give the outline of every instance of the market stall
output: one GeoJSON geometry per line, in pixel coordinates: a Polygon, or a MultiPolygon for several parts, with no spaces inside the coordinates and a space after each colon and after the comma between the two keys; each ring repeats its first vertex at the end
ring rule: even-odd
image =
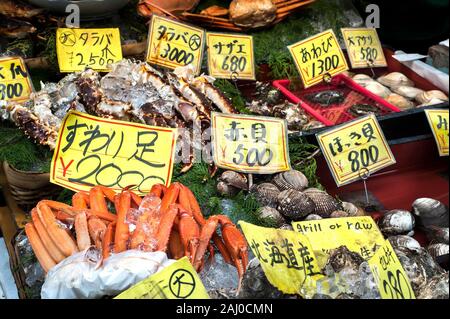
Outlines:
{"type": "Polygon", "coordinates": [[[10,267],[21,298],[64,299],[258,299],[448,299],[448,193],[448,79],[442,76],[448,56],[448,43],[430,49],[429,57],[395,50],[428,53],[428,47],[418,48],[385,35],[385,29],[367,25],[364,1],[327,0],[139,1],[81,1],[77,6],[63,1],[23,1],[0,0],[0,198],[0,227],[10,258],[10,267]]]}

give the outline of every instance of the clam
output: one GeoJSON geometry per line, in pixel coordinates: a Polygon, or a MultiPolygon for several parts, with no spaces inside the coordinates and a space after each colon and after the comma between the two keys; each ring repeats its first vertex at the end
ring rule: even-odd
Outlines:
{"type": "Polygon", "coordinates": [[[431,256],[436,259],[442,256],[450,254],[449,253],[449,246],[448,244],[438,243],[437,244],[433,244],[428,246],[427,249],[431,256]]]}
{"type": "Polygon", "coordinates": [[[308,187],[308,180],[304,174],[298,171],[294,170],[283,172],[278,174],[273,178],[273,182],[282,190],[287,190],[291,189],[299,191],[302,191],[308,187]]]}
{"type": "Polygon", "coordinates": [[[369,91],[378,96],[379,96],[384,99],[393,93],[388,89],[388,88],[377,82],[373,81],[373,82],[368,84],[365,88],[369,91]]]}
{"type": "Polygon", "coordinates": [[[409,211],[403,210],[393,210],[386,213],[378,222],[379,227],[382,233],[387,236],[396,235],[413,235],[413,230],[415,226],[415,220],[413,215],[409,211]]]}
{"type": "Polygon", "coordinates": [[[411,101],[404,97],[398,94],[394,93],[390,94],[385,100],[389,103],[397,107],[402,110],[404,110],[411,109],[415,107],[415,104],[411,101]]]}
{"type": "Polygon", "coordinates": [[[395,93],[404,97],[408,99],[413,100],[420,94],[424,93],[424,91],[418,88],[413,87],[409,86],[396,86],[398,87],[393,87],[392,90],[395,93]]]}
{"type": "Polygon", "coordinates": [[[229,185],[241,190],[248,190],[248,184],[247,177],[243,174],[238,173],[234,171],[226,171],[219,177],[219,181],[221,181],[229,185]]]}
{"type": "Polygon", "coordinates": [[[410,86],[410,87],[414,86],[414,83],[403,74],[399,72],[393,72],[381,77],[376,80],[383,85],[388,87],[391,88],[399,86],[410,86]]]}
{"type": "Polygon", "coordinates": [[[418,224],[425,227],[432,226],[445,227],[449,227],[449,215],[448,208],[442,203],[440,201],[428,198],[420,198],[415,201],[412,206],[412,213],[416,216],[418,220],[418,224]]]}
{"type": "Polygon", "coordinates": [[[362,208],[358,207],[352,203],[348,202],[343,202],[341,203],[342,207],[342,210],[348,213],[349,217],[363,216],[365,215],[365,211],[362,208]]]}
{"type": "Polygon", "coordinates": [[[392,236],[388,238],[389,241],[393,248],[398,247],[404,247],[413,250],[417,249],[421,249],[421,247],[420,243],[413,238],[409,236],[403,235],[399,235],[397,236],[392,236]]]}
{"type": "Polygon", "coordinates": [[[292,189],[286,190],[280,193],[278,197],[278,211],[286,217],[292,220],[297,221],[302,219],[313,212],[315,209],[315,205],[313,201],[309,197],[303,193],[292,189]]]}
{"type": "Polygon", "coordinates": [[[369,76],[364,74],[358,74],[353,77],[353,81],[354,81],[359,85],[363,87],[367,87],[367,85],[372,83],[376,81],[369,76]]]}
{"type": "Polygon", "coordinates": [[[448,101],[448,96],[444,93],[441,91],[437,90],[433,90],[431,91],[423,92],[415,97],[418,103],[422,104],[426,104],[429,103],[434,100],[440,100],[441,102],[448,101]]]}
{"type": "Polygon", "coordinates": [[[426,228],[427,236],[429,240],[434,242],[437,243],[449,244],[449,227],[444,227],[430,226],[426,228]]]}
{"type": "Polygon", "coordinates": [[[308,215],[305,219],[305,221],[308,221],[321,220],[324,218],[320,216],[315,214],[312,214],[308,215]]]}
{"type": "Polygon", "coordinates": [[[310,188],[306,190],[303,193],[311,199],[315,206],[314,214],[327,218],[335,211],[342,210],[342,206],[340,202],[336,199],[327,193],[318,189],[310,188]]]}
{"type": "Polygon", "coordinates": [[[417,108],[419,108],[423,107],[436,105],[444,103],[445,101],[438,99],[434,98],[429,101],[425,103],[417,105],[417,108]]]}
{"type": "Polygon", "coordinates": [[[273,223],[276,228],[280,227],[286,223],[286,221],[282,215],[274,208],[267,206],[263,207],[258,210],[258,215],[261,219],[269,221],[272,225],[273,223]]]}
{"type": "Polygon", "coordinates": [[[258,185],[256,185],[253,189],[252,187],[252,191],[259,202],[264,206],[277,207],[278,201],[278,197],[280,193],[280,191],[276,185],[269,183],[263,183],[258,185]]]}
{"type": "Polygon", "coordinates": [[[288,224],[284,224],[278,228],[282,230],[294,231],[294,229],[292,225],[288,224]]]}
{"type": "Polygon", "coordinates": [[[420,287],[419,292],[416,296],[417,299],[449,299],[449,274],[448,272],[441,274],[432,277],[424,286],[420,287]]]}
{"type": "Polygon", "coordinates": [[[349,217],[349,214],[347,212],[340,210],[336,211],[335,211],[330,214],[330,218],[342,218],[349,217]]]}
{"type": "Polygon", "coordinates": [[[239,191],[240,190],[236,188],[230,185],[229,185],[222,181],[219,181],[217,185],[217,190],[219,194],[225,197],[232,197],[236,195],[239,191]]]}

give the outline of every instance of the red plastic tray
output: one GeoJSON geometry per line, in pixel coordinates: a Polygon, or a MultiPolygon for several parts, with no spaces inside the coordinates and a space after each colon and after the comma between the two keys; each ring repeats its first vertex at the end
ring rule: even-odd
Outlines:
{"type": "Polygon", "coordinates": [[[394,112],[400,112],[400,109],[392,105],[383,99],[355,83],[352,79],[344,75],[340,74],[333,78],[330,84],[319,84],[307,89],[302,89],[296,92],[292,92],[289,88],[291,80],[282,80],[274,81],[272,85],[277,88],[292,102],[298,104],[312,116],[327,126],[332,126],[346,122],[356,118],[356,117],[347,111],[355,104],[368,104],[377,107],[380,111],[380,115],[383,115],[394,112]],[[343,92],[345,98],[344,102],[340,104],[333,104],[326,106],[309,101],[306,96],[323,91],[336,90],[343,92]]]}

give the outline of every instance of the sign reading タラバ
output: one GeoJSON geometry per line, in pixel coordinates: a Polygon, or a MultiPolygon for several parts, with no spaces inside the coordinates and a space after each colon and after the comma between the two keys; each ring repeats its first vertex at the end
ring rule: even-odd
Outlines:
{"type": "Polygon", "coordinates": [[[350,183],[396,163],[396,161],[393,155],[376,118],[373,114],[344,124],[316,135],[322,151],[326,159],[337,185],[342,186],[350,183]]]}
{"type": "Polygon", "coordinates": [[[370,28],[344,28],[341,29],[346,45],[351,63],[353,68],[382,67],[387,67],[387,62],[376,29],[370,28]]]}
{"type": "Polygon", "coordinates": [[[0,101],[13,101],[20,102],[28,99],[33,90],[32,82],[25,66],[23,59],[19,57],[7,57],[5,58],[0,58],[0,101]]]}
{"type": "Polygon", "coordinates": [[[99,118],[78,112],[70,112],[65,118],[59,132],[57,143],[51,166],[50,182],[75,191],[89,191],[92,186],[99,185],[110,187],[117,191],[134,184],[138,193],[146,195],[154,184],[162,184],[169,185],[171,180],[175,153],[176,135],[176,129],[146,126],[146,125],[99,118]]]}
{"type": "Polygon", "coordinates": [[[212,113],[212,129],[214,161],[217,166],[222,168],[234,170],[247,173],[264,174],[270,174],[290,170],[290,166],[289,155],[287,145],[287,125],[285,120],[273,118],[219,113],[212,113]]]}
{"type": "Polygon", "coordinates": [[[255,69],[253,45],[253,37],[248,35],[234,34],[216,33],[208,32],[206,36],[207,41],[209,74],[212,76],[217,78],[234,79],[255,80],[255,69]]]}
{"type": "Polygon", "coordinates": [[[439,151],[440,156],[449,156],[449,110],[433,109],[435,110],[425,110],[426,115],[433,132],[439,151]]]}
{"type": "Polygon", "coordinates": [[[147,62],[172,69],[188,65],[193,64],[196,71],[196,75],[200,73],[202,61],[205,38],[205,31],[201,29],[166,18],[157,15],[153,15],[151,21],[149,30],[147,54],[146,58],[147,62]]]}
{"type": "Polygon", "coordinates": [[[119,28],[91,29],[58,28],[56,35],[56,45],[59,67],[61,72],[77,72],[89,68],[98,71],[109,71],[108,65],[122,60],[122,51],[120,33],[119,28]]]}
{"type": "Polygon", "coordinates": [[[331,29],[324,32],[297,43],[288,47],[294,59],[304,84],[306,88],[322,82],[326,76],[333,76],[348,70],[348,65],[334,32],[331,29]]]}

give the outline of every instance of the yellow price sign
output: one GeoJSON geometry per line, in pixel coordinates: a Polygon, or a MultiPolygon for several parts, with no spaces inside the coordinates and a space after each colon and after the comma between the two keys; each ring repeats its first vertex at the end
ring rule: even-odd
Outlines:
{"type": "Polygon", "coordinates": [[[449,110],[431,109],[433,110],[425,110],[426,115],[429,123],[432,129],[434,137],[436,141],[439,151],[440,156],[449,156],[449,110]]]}
{"type": "Polygon", "coordinates": [[[4,58],[0,58],[0,101],[10,101],[21,102],[27,100],[33,91],[33,86],[24,62],[22,58],[18,57],[6,57],[4,58]]]}
{"type": "Polygon", "coordinates": [[[119,192],[125,187],[134,185],[139,194],[146,195],[154,184],[162,184],[169,185],[171,180],[174,162],[177,133],[176,129],[156,127],[95,117],[79,112],[70,112],[64,119],[59,132],[56,146],[51,165],[50,182],[75,191],[89,191],[93,185],[101,185],[110,187],[119,192]]]}
{"type": "Polygon", "coordinates": [[[370,216],[364,216],[362,217],[356,217],[333,219],[327,219],[312,221],[295,222],[292,224],[295,230],[307,237],[317,258],[320,266],[324,267],[329,257],[330,251],[344,245],[350,250],[359,254],[367,260],[374,255],[377,246],[381,246],[384,242],[383,236],[375,222],[370,216]]]}
{"type": "Polygon", "coordinates": [[[285,120],[267,117],[241,115],[217,113],[212,113],[212,124],[213,152],[215,164],[219,167],[247,173],[266,174],[272,174],[278,172],[290,170],[290,166],[289,155],[287,145],[287,125],[285,120]]]}
{"type": "Polygon", "coordinates": [[[203,284],[194,268],[192,266],[187,257],[184,257],[143,281],[132,287],[115,298],[116,299],[208,299],[210,298],[203,284]]]}
{"type": "Polygon", "coordinates": [[[245,35],[235,34],[216,33],[208,32],[206,36],[207,41],[209,74],[214,77],[218,78],[233,79],[254,80],[256,79],[254,54],[253,37],[245,35]]]}
{"type": "Polygon", "coordinates": [[[348,70],[348,65],[334,32],[331,29],[324,32],[297,43],[288,47],[294,59],[304,84],[305,88],[312,86],[321,82],[328,76],[333,76],[348,70]]]}
{"type": "Polygon", "coordinates": [[[188,65],[193,64],[196,71],[196,75],[200,73],[203,55],[203,51],[205,40],[205,30],[159,16],[153,15],[150,23],[148,41],[147,56],[146,58],[147,62],[172,69],[188,65]]]}
{"type": "Polygon", "coordinates": [[[351,63],[352,67],[353,68],[382,67],[387,67],[387,63],[381,43],[378,36],[377,30],[373,28],[344,28],[341,29],[351,63]]]}
{"type": "Polygon", "coordinates": [[[377,251],[373,257],[368,261],[371,271],[374,276],[379,289],[380,293],[382,299],[416,299],[410,282],[394,250],[387,239],[377,251]]]}
{"type": "Polygon", "coordinates": [[[309,288],[314,286],[315,279],[319,276],[320,270],[311,245],[307,237],[302,234],[292,231],[270,228],[264,228],[241,221],[239,223],[243,231],[247,241],[252,251],[258,259],[266,276],[270,283],[281,291],[287,294],[301,294],[307,286],[309,288]]]}
{"type": "Polygon", "coordinates": [[[75,72],[82,71],[88,68],[98,71],[109,71],[108,65],[122,60],[122,53],[120,33],[119,28],[90,29],[58,28],[56,35],[56,43],[57,55],[60,72],[75,72]]]}
{"type": "Polygon", "coordinates": [[[316,135],[320,146],[337,185],[340,186],[348,184],[361,178],[366,178],[373,173],[396,163],[395,159],[378,122],[374,115],[370,115],[355,120],[316,135]]]}

